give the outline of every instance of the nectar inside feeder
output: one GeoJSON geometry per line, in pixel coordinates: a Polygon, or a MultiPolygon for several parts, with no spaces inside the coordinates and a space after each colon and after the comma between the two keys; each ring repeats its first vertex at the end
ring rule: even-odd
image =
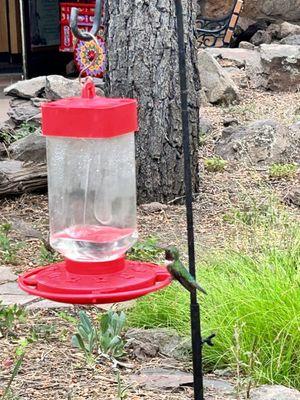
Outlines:
{"type": "Polygon", "coordinates": [[[104,98],[96,96],[93,82],[89,80],[84,84],[81,98],[73,98],[60,100],[42,105],[42,130],[47,139],[48,180],[50,225],[50,245],[65,257],[65,261],[30,271],[19,277],[19,284],[22,289],[31,294],[56,301],[79,304],[111,303],[133,299],[158,290],[170,284],[171,278],[165,267],[149,263],[126,260],[125,253],[137,241],[135,157],[134,134],[137,129],[137,100],[104,98]]]}

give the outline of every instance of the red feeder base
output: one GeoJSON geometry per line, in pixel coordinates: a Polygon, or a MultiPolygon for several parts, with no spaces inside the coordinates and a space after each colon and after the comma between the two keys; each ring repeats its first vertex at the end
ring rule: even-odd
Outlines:
{"type": "Polygon", "coordinates": [[[69,260],[32,270],[20,276],[18,280],[19,286],[25,291],[33,295],[55,301],[76,304],[96,304],[113,303],[131,300],[161,289],[169,285],[172,279],[165,267],[152,264],[126,260],[122,258],[108,262],[94,263],[76,262],[69,260]]]}

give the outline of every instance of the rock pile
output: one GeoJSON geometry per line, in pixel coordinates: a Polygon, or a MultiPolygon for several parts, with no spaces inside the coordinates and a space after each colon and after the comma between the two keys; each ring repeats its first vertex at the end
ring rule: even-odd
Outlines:
{"type": "MultiPolygon", "coordinates": [[[[40,107],[42,103],[63,98],[70,97],[80,96],[81,92],[81,85],[79,81],[67,79],[61,76],[54,75],[38,77],[30,80],[19,81],[6,88],[3,93],[11,97],[10,104],[10,109],[8,113],[9,118],[5,123],[0,126],[0,195],[16,194],[31,191],[39,190],[45,188],[47,184],[46,163],[46,147],[45,138],[40,135],[41,114],[40,107]]],[[[97,95],[103,95],[102,89],[98,88],[97,95]]]]}

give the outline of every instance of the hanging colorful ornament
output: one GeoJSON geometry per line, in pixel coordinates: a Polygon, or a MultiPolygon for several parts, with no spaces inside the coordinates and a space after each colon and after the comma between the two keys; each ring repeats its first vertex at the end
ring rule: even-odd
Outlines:
{"type": "Polygon", "coordinates": [[[79,71],[84,71],[81,76],[88,76],[102,78],[106,70],[107,60],[106,44],[104,40],[101,36],[97,36],[98,44],[98,47],[94,40],[90,41],[77,41],[74,53],[75,63],[79,71]]]}

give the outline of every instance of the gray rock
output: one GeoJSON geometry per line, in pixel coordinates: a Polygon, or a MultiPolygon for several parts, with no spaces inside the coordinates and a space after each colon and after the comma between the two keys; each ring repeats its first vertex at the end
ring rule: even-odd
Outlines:
{"type": "Polygon", "coordinates": [[[81,89],[82,91],[81,85],[78,79],[73,79],[75,80],[65,78],[59,75],[52,75],[46,77],[46,84],[45,91],[46,99],[50,100],[54,100],[71,97],[76,97],[81,95],[81,89]]]}
{"type": "Polygon", "coordinates": [[[242,42],[239,44],[239,48],[241,49],[248,50],[253,50],[251,51],[255,50],[255,46],[251,43],[247,42],[242,42]]]}
{"type": "Polygon", "coordinates": [[[45,137],[38,133],[33,133],[13,143],[8,149],[12,158],[16,160],[25,161],[27,162],[30,161],[41,163],[46,163],[46,141],[45,137]]]}
{"type": "Polygon", "coordinates": [[[8,154],[7,153],[6,147],[5,147],[4,143],[1,143],[0,141],[0,160],[2,160],[6,158],[8,154]]]}
{"type": "Polygon", "coordinates": [[[300,392],[294,389],[292,389],[279,385],[264,385],[262,386],[252,390],[250,394],[250,400],[300,400],[300,392]]]}
{"type": "Polygon", "coordinates": [[[17,282],[9,282],[0,285],[0,295],[24,295],[25,293],[19,287],[17,282]]]}
{"type": "MultiPolygon", "coordinates": [[[[287,22],[283,22],[280,26],[280,38],[282,39],[288,37],[286,36],[295,35],[300,35],[300,26],[287,22]]],[[[299,6],[300,8],[300,3],[299,6]]]]}
{"type": "Polygon", "coordinates": [[[204,50],[199,50],[198,57],[198,62],[202,87],[203,92],[208,101],[213,104],[230,104],[239,100],[239,93],[238,88],[234,82],[230,78],[218,63],[208,51],[204,50]]]}
{"type": "Polygon", "coordinates": [[[0,284],[2,284],[8,282],[16,281],[17,279],[17,277],[12,271],[9,267],[4,267],[0,266],[0,284]]]}
{"type": "Polygon", "coordinates": [[[213,128],[213,124],[206,118],[200,115],[200,135],[205,135],[209,134],[212,130],[213,128]]]}
{"type": "Polygon", "coordinates": [[[16,126],[20,126],[23,123],[29,122],[33,122],[40,123],[41,113],[40,114],[40,109],[32,105],[30,101],[28,101],[20,99],[13,99],[10,103],[10,109],[8,112],[8,114],[13,121],[16,125],[16,126]]]}
{"type": "MultiPolygon", "coordinates": [[[[50,100],[54,100],[71,97],[76,97],[81,96],[82,87],[78,79],[67,79],[62,76],[58,75],[52,75],[46,77],[46,82],[45,93],[46,99],[50,100]]],[[[99,96],[104,96],[103,92],[100,88],[96,88],[96,94],[99,96]]]]}
{"type": "Polygon", "coordinates": [[[186,359],[190,353],[191,349],[191,345],[190,340],[179,336],[174,330],[164,329],[131,329],[126,333],[126,337],[129,341],[129,347],[137,358],[142,360],[148,357],[156,357],[159,353],[172,358],[179,359],[186,359]]]}
{"type": "Polygon", "coordinates": [[[295,46],[300,46],[300,34],[296,35],[292,35],[288,36],[280,41],[281,44],[291,45],[295,46]]]}
{"type": "MultiPolygon", "coordinates": [[[[253,49],[235,48],[213,48],[205,50],[211,55],[218,60],[221,65],[226,66],[235,66],[239,68],[244,68],[247,62],[252,62],[253,57],[255,59],[260,56],[257,51],[253,49]]],[[[248,45],[253,46],[249,42],[248,45]]]]}
{"type": "Polygon", "coordinates": [[[284,0],[286,1],[279,0],[252,0],[250,1],[245,1],[245,5],[243,11],[243,15],[254,19],[263,18],[282,20],[295,21],[300,21],[300,0],[284,0]]]}
{"type": "Polygon", "coordinates": [[[270,44],[272,41],[272,34],[266,31],[260,30],[253,35],[253,36],[250,41],[254,46],[258,46],[262,44],[270,44]]]}
{"type": "Polygon", "coordinates": [[[149,203],[140,205],[140,209],[145,212],[148,213],[154,213],[163,211],[167,209],[168,207],[167,205],[157,202],[153,202],[149,203]]]}
{"type": "Polygon", "coordinates": [[[45,88],[46,81],[46,77],[44,76],[40,76],[42,77],[39,77],[28,80],[19,81],[11,85],[5,89],[4,88],[4,93],[9,96],[18,97],[22,98],[29,99],[40,96],[44,90],[45,88]]]}
{"type": "MultiPolygon", "coordinates": [[[[183,386],[191,386],[193,383],[193,375],[175,368],[170,368],[155,367],[151,368],[140,369],[139,374],[134,374],[128,377],[130,382],[151,390],[172,390],[177,389],[183,386]]],[[[209,392],[217,393],[222,396],[234,393],[234,386],[230,383],[224,380],[205,378],[204,381],[204,388],[209,392]]]]}
{"type": "Polygon", "coordinates": [[[298,46],[275,44],[264,44],[260,46],[260,59],[254,61],[254,62],[246,64],[246,73],[250,80],[251,86],[255,88],[262,88],[274,91],[288,91],[297,92],[300,87],[300,47],[298,46]]]}
{"type": "Polygon", "coordinates": [[[140,386],[144,387],[148,389],[170,390],[178,388],[185,385],[191,385],[193,382],[193,375],[190,373],[184,372],[177,369],[171,369],[156,367],[158,368],[145,368],[141,370],[139,374],[134,374],[129,377],[129,381],[132,383],[136,383],[140,386]]]}
{"type": "Polygon", "coordinates": [[[286,194],[285,198],[285,202],[289,204],[296,205],[294,206],[300,207],[300,186],[299,186],[295,188],[294,188],[289,192],[286,194]]]}
{"type": "Polygon", "coordinates": [[[221,138],[216,145],[215,150],[216,154],[227,160],[233,160],[240,161],[250,165],[268,165],[273,163],[288,162],[298,162],[300,157],[298,147],[300,143],[300,136],[297,131],[281,125],[276,122],[269,120],[261,120],[246,126],[229,127],[224,130],[221,138]]]}
{"type": "Polygon", "coordinates": [[[0,295],[0,301],[3,305],[8,306],[16,304],[19,305],[28,305],[37,299],[37,297],[29,295],[26,295],[25,291],[24,293],[23,291],[23,295],[15,295],[11,294],[5,295],[0,295]]]}

